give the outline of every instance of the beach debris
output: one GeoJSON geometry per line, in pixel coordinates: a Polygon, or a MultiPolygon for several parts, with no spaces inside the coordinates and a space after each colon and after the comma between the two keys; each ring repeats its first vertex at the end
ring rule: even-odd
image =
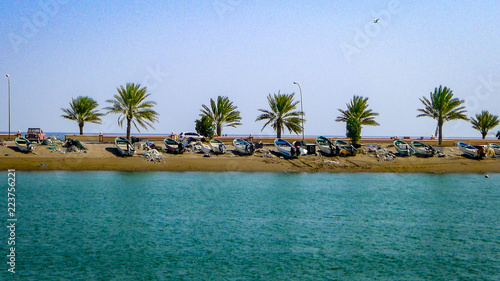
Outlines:
{"type": "Polygon", "coordinates": [[[79,140],[72,139],[68,139],[63,145],[63,147],[68,148],[75,146],[77,149],[82,150],[86,150],[86,149],[81,143],[79,140]]]}
{"type": "Polygon", "coordinates": [[[37,155],[39,154],[35,152],[32,154],[37,155]]]}
{"type": "Polygon", "coordinates": [[[47,164],[40,164],[41,166],[46,167],[47,167],[47,164]]]}
{"type": "Polygon", "coordinates": [[[5,156],[9,156],[11,154],[6,153],[5,156]]]}
{"type": "Polygon", "coordinates": [[[380,147],[376,150],[375,154],[377,158],[377,161],[393,161],[395,158],[395,154],[391,151],[387,150],[386,148],[380,147]]]}
{"type": "Polygon", "coordinates": [[[49,138],[48,138],[44,140],[43,140],[41,144],[42,145],[53,145],[53,141],[49,138]]]}
{"type": "Polygon", "coordinates": [[[154,161],[161,162],[162,156],[162,154],[155,149],[151,149],[144,151],[145,152],[139,154],[139,156],[145,157],[147,161],[154,161]]]}
{"type": "Polygon", "coordinates": [[[340,163],[336,161],[329,160],[325,160],[322,162],[326,163],[340,165],[340,163]]]}
{"type": "Polygon", "coordinates": [[[79,152],[79,150],[77,146],[73,145],[68,147],[67,146],[66,153],[76,152],[79,152]]]}
{"type": "Polygon", "coordinates": [[[487,174],[486,173],[485,178],[489,178],[489,175],[487,174]]]}
{"type": "Polygon", "coordinates": [[[272,154],[269,150],[270,149],[266,149],[260,148],[261,149],[256,149],[254,153],[254,156],[261,157],[276,158],[276,156],[272,154]]]}

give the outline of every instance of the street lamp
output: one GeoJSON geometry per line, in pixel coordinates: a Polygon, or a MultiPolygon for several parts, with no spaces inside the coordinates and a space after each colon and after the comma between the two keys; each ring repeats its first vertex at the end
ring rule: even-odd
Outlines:
{"type": "Polygon", "coordinates": [[[301,105],[302,121],[302,141],[304,141],[304,130],[305,132],[304,123],[304,116],[303,107],[302,96],[302,92],[300,84],[296,82],[294,82],[292,83],[298,85],[300,91],[301,105]]]}
{"type": "Polygon", "coordinates": [[[8,119],[9,125],[8,129],[9,133],[8,134],[9,138],[8,138],[10,141],[11,137],[11,133],[10,135],[11,130],[10,123],[11,125],[10,116],[10,78],[9,74],[6,74],[6,76],[8,80],[8,113],[9,115],[8,119]]]}

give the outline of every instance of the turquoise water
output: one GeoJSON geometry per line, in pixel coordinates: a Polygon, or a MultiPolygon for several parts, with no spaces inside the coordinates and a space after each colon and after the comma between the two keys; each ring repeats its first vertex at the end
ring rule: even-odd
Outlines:
{"type": "MultiPolygon", "coordinates": [[[[0,238],[4,259],[0,280],[396,280],[500,280],[500,174],[491,175],[487,180],[481,175],[373,174],[284,174],[262,173],[161,173],[59,172],[29,173],[17,171],[16,197],[16,274],[7,273],[8,231],[5,227],[0,238]]],[[[0,209],[6,214],[6,200],[1,200],[0,209]]],[[[7,182],[6,172],[1,181],[7,182]]]]}

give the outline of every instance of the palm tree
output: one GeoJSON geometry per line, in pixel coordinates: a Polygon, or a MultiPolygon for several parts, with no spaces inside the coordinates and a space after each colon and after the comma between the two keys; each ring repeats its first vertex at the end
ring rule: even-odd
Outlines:
{"type": "Polygon", "coordinates": [[[100,117],[106,114],[100,113],[95,109],[99,106],[97,102],[91,98],[86,96],[79,96],[75,99],[74,99],[69,103],[70,107],[68,108],[60,108],[67,115],[61,115],[61,117],[66,119],[73,120],[77,122],[79,127],[80,135],[83,135],[83,129],[85,122],[93,123],[98,124],[102,124],[100,117]]]}
{"type": "Polygon", "coordinates": [[[481,114],[476,114],[474,118],[473,116],[471,119],[472,127],[480,132],[482,136],[482,139],[485,139],[486,135],[487,135],[489,130],[495,127],[500,124],[500,120],[499,120],[498,116],[490,114],[488,111],[482,111],[481,114]]]}
{"type": "MultiPolygon", "coordinates": [[[[346,104],[347,110],[337,109],[342,114],[336,118],[336,122],[346,122],[346,129],[352,122],[359,123],[359,137],[361,134],[361,125],[378,126],[380,125],[375,120],[375,116],[378,116],[379,114],[374,112],[370,109],[367,108],[369,107],[368,102],[369,98],[367,97],[358,96],[354,95],[350,102],[346,104]]],[[[354,139],[351,140],[355,143],[354,139]]]]}
{"type": "Polygon", "coordinates": [[[217,103],[212,99],[210,99],[210,109],[207,105],[202,105],[203,109],[199,110],[203,113],[199,116],[207,116],[209,121],[216,125],[216,132],[219,137],[222,133],[222,127],[235,127],[243,124],[241,122],[240,111],[235,110],[238,108],[225,96],[218,96],[217,103]]]}
{"type": "Polygon", "coordinates": [[[263,114],[262,114],[257,117],[256,121],[268,120],[263,127],[262,131],[267,125],[271,124],[272,128],[277,132],[277,138],[281,138],[281,134],[284,133],[285,127],[291,132],[298,134],[302,132],[301,117],[302,112],[298,111],[294,111],[299,102],[294,100],[295,93],[289,94],[281,94],[279,90],[278,94],[268,95],[268,103],[271,110],[259,109],[263,114]]]}
{"type": "Polygon", "coordinates": [[[444,89],[441,85],[438,89],[437,86],[434,91],[430,93],[430,99],[423,97],[419,100],[424,104],[425,108],[417,110],[423,113],[416,116],[419,117],[430,117],[438,121],[437,126],[439,137],[439,146],[442,142],[442,129],[444,122],[454,120],[469,120],[465,114],[466,113],[465,106],[461,106],[465,101],[457,98],[453,98],[453,93],[451,89],[444,87],[444,89]]]}
{"type": "Polygon", "coordinates": [[[146,129],[146,131],[148,126],[154,129],[152,123],[158,121],[158,113],[152,109],[156,102],[152,101],[146,101],[146,98],[150,96],[145,86],[141,88],[141,84],[127,83],[125,87],[121,86],[117,88],[118,94],[114,96],[113,100],[105,101],[112,104],[112,106],[104,108],[110,113],[121,114],[118,119],[118,123],[121,128],[123,125],[123,120],[127,121],[126,137],[130,140],[130,135],[131,125],[133,124],[136,129],[140,132],[138,125],[146,129]]]}

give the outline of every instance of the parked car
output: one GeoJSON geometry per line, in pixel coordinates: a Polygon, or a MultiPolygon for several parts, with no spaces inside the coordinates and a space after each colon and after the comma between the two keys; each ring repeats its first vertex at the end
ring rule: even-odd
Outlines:
{"type": "Polygon", "coordinates": [[[46,139],[46,135],[45,134],[41,128],[29,128],[26,135],[25,134],[25,138],[32,142],[35,141],[40,143],[41,142],[46,139]]]}
{"type": "Polygon", "coordinates": [[[203,138],[202,136],[195,132],[181,132],[178,137],[178,141],[181,142],[186,139],[190,138],[190,137],[195,139],[200,140],[203,138]]]}

